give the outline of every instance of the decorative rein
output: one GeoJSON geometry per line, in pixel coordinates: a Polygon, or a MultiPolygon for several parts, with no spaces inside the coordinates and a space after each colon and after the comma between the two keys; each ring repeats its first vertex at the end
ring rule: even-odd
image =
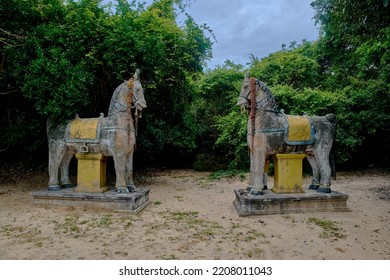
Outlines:
{"type": "MultiPolygon", "coordinates": [[[[276,114],[280,113],[277,108],[275,100],[270,90],[264,83],[260,81],[255,78],[250,78],[250,93],[249,91],[250,99],[249,97],[250,105],[250,112],[249,117],[251,121],[251,133],[248,135],[252,135],[252,143],[253,141],[254,135],[258,132],[255,127],[255,121],[257,116],[265,112],[270,112],[276,114]],[[258,85],[265,94],[265,97],[259,101],[256,101],[257,87],[258,85]],[[268,104],[273,109],[266,109],[268,104]],[[264,107],[260,106],[265,102],[267,103],[263,104],[264,107]]],[[[263,132],[269,133],[269,131],[260,130],[263,132]]],[[[273,128],[271,132],[274,132],[273,128]]]]}
{"type": "Polygon", "coordinates": [[[250,101],[251,107],[250,114],[252,133],[253,136],[255,132],[255,128],[256,110],[256,80],[255,78],[251,78],[250,81],[250,101]]]}
{"type": "MultiPolygon", "coordinates": [[[[134,80],[135,79],[131,78],[128,81],[128,85],[127,104],[128,102],[127,111],[127,116],[128,134],[128,138],[130,142],[131,121],[132,121],[131,113],[133,98],[133,94],[134,80]]],[[[134,124],[135,136],[137,136],[138,120],[138,118],[137,109],[134,118],[135,119],[134,124]]]]}

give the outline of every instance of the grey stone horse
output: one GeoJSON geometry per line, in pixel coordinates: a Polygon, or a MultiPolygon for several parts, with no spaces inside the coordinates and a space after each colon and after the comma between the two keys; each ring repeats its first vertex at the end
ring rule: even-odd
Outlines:
{"type": "Polygon", "coordinates": [[[136,190],[133,179],[133,155],[136,138],[133,120],[131,113],[132,103],[134,106],[136,115],[146,107],[142,85],[139,80],[139,70],[137,70],[133,78],[120,84],[113,93],[107,117],[102,114],[99,119],[76,119],[61,125],[54,126],[48,120],[47,127],[47,131],[49,151],[49,176],[48,191],[57,191],[63,188],[69,188],[73,187],[69,177],[69,164],[73,156],[78,152],[84,152],[101,153],[106,156],[112,156],[114,160],[116,175],[116,181],[115,186],[118,192],[125,193],[136,190]],[[83,139],[72,137],[71,133],[72,123],[78,120],[93,121],[97,124],[95,131],[95,135],[94,139],[83,139]]]}
{"type": "Polygon", "coordinates": [[[274,97],[271,91],[264,83],[259,80],[249,77],[249,73],[246,73],[242,86],[241,91],[237,104],[243,110],[250,109],[251,113],[248,119],[247,128],[248,134],[247,139],[250,152],[250,172],[249,193],[254,195],[261,194],[266,182],[264,168],[267,158],[278,153],[298,152],[305,153],[306,157],[312,168],[313,174],[312,182],[309,188],[324,193],[331,193],[331,180],[332,170],[330,160],[330,154],[335,137],[337,120],[335,114],[328,114],[325,116],[305,116],[310,124],[311,130],[311,140],[302,143],[286,141],[288,115],[278,111],[274,97]]]}

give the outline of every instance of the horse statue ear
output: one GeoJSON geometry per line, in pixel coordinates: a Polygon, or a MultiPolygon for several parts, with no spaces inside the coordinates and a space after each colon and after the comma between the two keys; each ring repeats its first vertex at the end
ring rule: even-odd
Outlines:
{"type": "Polygon", "coordinates": [[[139,76],[141,72],[139,69],[136,69],[134,76],[134,80],[139,80],[139,76]]]}
{"type": "Polygon", "coordinates": [[[250,77],[250,72],[248,71],[245,72],[245,77],[246,79],[250,77]]]}

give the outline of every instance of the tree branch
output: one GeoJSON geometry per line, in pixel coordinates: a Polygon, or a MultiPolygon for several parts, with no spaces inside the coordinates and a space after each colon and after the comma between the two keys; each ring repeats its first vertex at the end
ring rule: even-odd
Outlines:
{"type": "Polygon", "coordinates": [[[14,34],[1,28],[0,27],[0,31],[10,36],[17,38],[26,39],[27,37],[28,36],[23,36],[14,34]]]}
{"type": "Polygon", "coordinates": [[[10,145],[9,142],[7,146],[5,149],[1,149],[0,152],[3,152],[9,149],[10,145]]]}
{"type": "Polygon", "coordinates": [[[10,46],[16,46],[14,47],[19,46],[23,46],[27,44],[12,44],[5,41],[1,39],[0,38],[0,42],[10,46]]]}
{"type": "Polygon", "coordinates": [[[4,92],[0,92],[0,95],[5,95],[16,92],[19,92],[21,90],[11,90],[13,91],[4,92]]]}

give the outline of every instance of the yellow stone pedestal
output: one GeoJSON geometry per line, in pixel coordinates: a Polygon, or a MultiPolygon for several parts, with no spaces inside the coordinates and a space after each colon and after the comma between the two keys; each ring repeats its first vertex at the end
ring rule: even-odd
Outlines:
{"type": "Polygon", "coordinates": [[[78,160],[77,183],[77,187],[74,191],[79,192],[102,193],[108,190],[108,188],[106,185],[106,158],[104,155],[97,153],[77,153],[76,157],[78,160]]]}
{"type": "Polygon", "coordinates": [[[302,186],[302,161],[305,155],[301,154],[276,154],[276,157],[274,171],[274,186],[272,189],[273,192],[278,193],[304,193],[302,186]]]}

